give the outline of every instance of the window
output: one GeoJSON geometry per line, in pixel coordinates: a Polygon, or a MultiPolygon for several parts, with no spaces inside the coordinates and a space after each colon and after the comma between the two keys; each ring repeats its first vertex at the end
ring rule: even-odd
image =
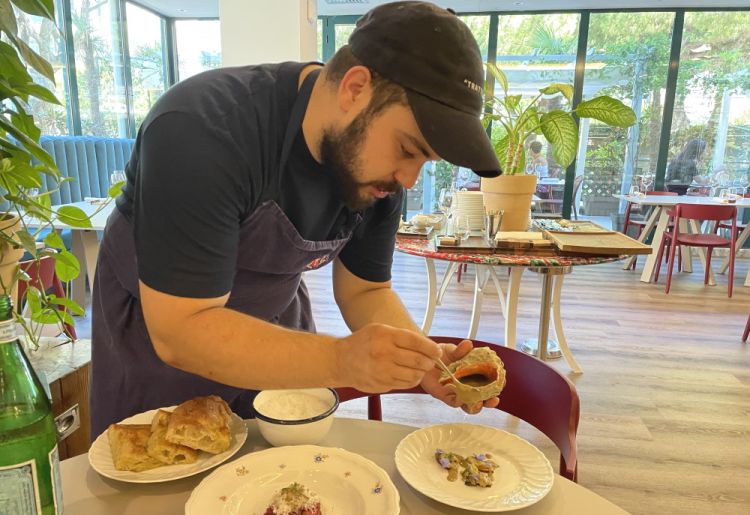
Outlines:
{"type": "Polygon", "coordinates": [[[176,47],[178,62],[178,81],[207,70],[221,67],[221,52],[220,29],[218,20],[177,20],[175,24],[176,40],[176,47]]]}
{"type": "MultiPolygon", "coordinates": [[[[522,102],[528,102],[540,94],[539,90],[552,83],[573,84],[574,80],[579,21],[579,14],[549,14],[545,15],[519,15],[499,16],[496,65],[507,75],[509,86],[508,95],[521,95],[522,102]]],[[[543,135],[533,135],[524,143],[526,172],[538,174],[537,196],[541,199],[536,203],[536,211],[544,213],[561,213],[565,183],[565,169],[555,161],[550,147],[543,135]]],[[[571,106],[563,95],[543,96],[536,105],[543,113],[555,109],[569,110],[571,106]]],[[[501,126],[493,126],[492,138],[496,143],[505,135],[501,126]]],[[[504,93],[500,84],[495,84],[494,94],[501,97],[504,93]]]]}
{"type": "Polygon", "coordinates": [[[29,100],[29,111],[34,117],[38,127],[44,135],[62,135],[68,133],[66,108],[67,100],[67,95],[64,72],[65,50],[64,42],[54,23],[42,17],[29,15],[16,9],[19,36],[35,51],[50,63],[54,69],[55,83],[53,83],[30,67],[28,69],[34,80],[54,93],[62,105],[51,104],[32,97],[29,100]]]}
{"type": "Polygon", "coordinates": [[[133,107],[135,126],[139,127],[150,109],[166,88],[164,60],[164,55],[162,45],[162,22],[160,17],[131,3],[126,4],[126,14],[128,25],[128,46],[130,57],[130,64],[132,85],[133,107]]]}
{"type": "Polygon", "coordinates": [[[121,28],[116,15],[118,5],[116,0],[71,0],[71,5],[76,68],[82,128],[83,134],[117,137],[128,137],[129,133],[121,33],[121,28]]]}
{"type": "Polygon", "coordinates": [[[591,15],[587,59],[585,71],[583,99],[587,100],[595,96],[608,95],[621,100],[636,112],[638,123],[629,129],[612,128],[599,122],[582,119],[580,125],[580,143],[576,174],[584,176],[581,190],[573,201],[585,217],[607,216],[602,222],[609,223],[610,214],[624,212],[625,204],[612,196],[628,192],[632,184],[641,184],[643,176],[652,190],[659,149],[674,13],[635,13],[595,13],[591,15]]]}
{"type": "Polygon", "coordinates": [[[750,12],[687,12],[685,18],[675,105],[665,183],[668,189],[683,192],[694,183],[695,177],[713,176],[713,182],[721,186],[741,187],[743,177],[750,175],[750,68],[748,64],[750,41],[747,36],[747,28],[750,23],[750,12]]]}

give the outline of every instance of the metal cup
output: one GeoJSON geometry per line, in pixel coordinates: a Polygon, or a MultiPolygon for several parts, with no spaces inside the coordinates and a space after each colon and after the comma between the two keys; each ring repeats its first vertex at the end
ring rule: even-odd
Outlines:
{"type": "Polygon", "coordinates": [[[484,231],[486,240],[489,246],[494,250],[496,247],[496,242],[495,237],[500,228],[502,222],[504,211],[502,210],[488,210],[485,215],[484,220],[484,231]]]}

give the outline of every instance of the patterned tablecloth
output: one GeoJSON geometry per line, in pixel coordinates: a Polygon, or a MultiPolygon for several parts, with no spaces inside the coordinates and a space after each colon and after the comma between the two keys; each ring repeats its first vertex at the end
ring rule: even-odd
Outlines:
{"type": "Polygon", "coordinates": [[[538,256],[522,254],[503,253],[499,251],[493,254],[485,254],[454,252],[441,252],[436,250],[434,239],[419,238],[398,236],[396,242],[396,250],[408,254],[434,259],[487,265],[533,267],[561,267],[591,265],[617,261],[628,258],[624,255],[589,255],[585,256],[571,255],[538,256]]]}

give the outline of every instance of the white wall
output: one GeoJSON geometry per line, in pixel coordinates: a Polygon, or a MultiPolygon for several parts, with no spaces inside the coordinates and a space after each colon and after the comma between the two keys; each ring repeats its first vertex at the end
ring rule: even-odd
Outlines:
{"type": "Polygon", "coordinates": [[[219,14],[221,30],[222,66],[234,66],[272,62],[317,60],[317,14],[316,0],[219,0],[219,14]]]}

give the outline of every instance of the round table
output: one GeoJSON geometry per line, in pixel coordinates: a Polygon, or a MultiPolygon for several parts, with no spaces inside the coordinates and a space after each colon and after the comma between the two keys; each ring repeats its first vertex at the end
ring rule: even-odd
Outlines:
{"type": "Polygon", "coordinates": [[[396,251],[425,258],[428,278],[428,300],[422,327],[423,332],[429,333],[436,308],[440,304],[453,273],[461,264],[470,263],[476,266],[474,297],[471,320],[467,338],[474,339],[478,328],[484,289],[490,278],[496,287],[503,315],[505,319],[505,345],[515,349],[517,306],[519,289],[523,270],[528,269],[543,276],[538,339],[525,342],[523,350],[544,360],[564,356],[574,374],[583,372],[570,351],[564,334],[560,313],[560,304],[563,276],[572,272],[572,267],[598,264],[617,261],[628,257],[617,255],[537,255],[508,253],[498,250],[493,253],[473,253],[456,250],[448,252],[436,250],[434,239],[397,236],[396,251]],[[494,266],[510,267],[510,273],[507,295],[504,294],[494,266]],[[451,262],[439,288],[437,286],[434,260],[441,260],[451,262]],[[554,342],[549,342],[549,332],[550,312],[554,325],[559,351],[554,342]],[[548,352],[548,343],[556,347],[554,351],[548,352]]]}
{"type": "MultiPolygon", "coordinates": [[[[103,478],[89,466],[87,455],[84,454],[61,462],[63,493],[66,513],[77,515],[152,515],[183,514],[185,504],[191,492],[211,470],[189,478],[162,483],[142,484],[124,483],[103,478]]],[[[467,514],[473,512],[449,507],[425,497],[405,483],[395,468],[394,454],[397,443],[417,428],[376,421],[336,418],[330,432],[320,446],[340,447],[361,455],[373,461],[385,470],[393,480],[401,498],[401,515],[436,515],[467,514]]],[[[626,512],[593,492],[556,474],[553,488],[545,498],[532,506],[515,511],[519,515],[620,515],[626,512]]],[[[267,448],[268,444],[261,438],[254,420],[248,420],[248,439],[236,456],[267,448]]]]}

